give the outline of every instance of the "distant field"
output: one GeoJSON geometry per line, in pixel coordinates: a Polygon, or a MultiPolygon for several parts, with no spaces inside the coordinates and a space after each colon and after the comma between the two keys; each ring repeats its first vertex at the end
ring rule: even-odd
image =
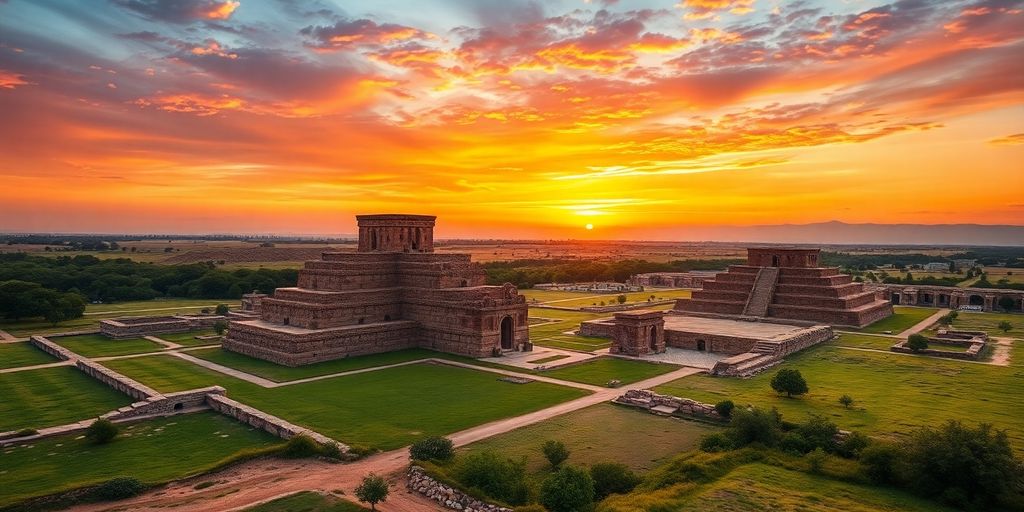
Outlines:
{"type": "Polygon", "coordinates": [[[122,432],[113,442],[103,445],[94,445],[77,435],[51,438],[9,448],[0,455],[0,480],[0,507],[29,498],[99,483],[120,476],[134,477],[150,485],[202,473],[241,451],[269,447],[282,441],[262,431],[212,412],[201,412],[158,419],[121,426],[122,432]]]}
{"type": "Polygon", "coordinates": [[[981,330],[986,332],[991,336],[1003,336],[1024,339],[1024,314],[1013,313],[975,312],[959,311],[956,320],[955,319],[951,328],[965,330],[981,330]],[[998,328],[998,324],[1003,321],[1008,321],[1013,328],[1009,332],[1005,333],[998,328]]]}
{"type": "Polygon", "coordinates": [[[164,346],[142,338],[116,339],[116,340],[100,334],[90,334],[65,337],[53,337],[52,341],[80,355],[91,358],[145,353],[163,350],[164,346]]]}
{"type": "Polygon", "coordinates": [[[59,323],[55,325],[41,319],[33,319],[17,321],[0,319],[0,329],[20,337],[26,337],[33,334],[38,334],[93,330],[98,330],[101,319],[125,316],[141,316],[187,314],[197,314],[205,307],[213,308],[221,302],[235,308],[240,302],[231,300],[155,299],[143,301],[133,301],[105,304],[88,304],[84,317],[59,323]]]}
{"type": "Polygon", "coordinates": [[[935,308],[929,308],[905,306],[893,306],[894,314],[891,316],[877,321],[870,325],[860,329],[862,332],[877,333],[882,333],[885,331],[892,331],[893,334],[897,334],[919,323],[935,313],[939,310],[935,308]]]}
{"type": "Polygon", "coordinates": [[[1011,283],[1024,283],[1024,269],[1020,268],[992,267],[984,267],[984,271],[988,274],[988,280],[992,283],[996,283],[1002,279],[1006,279],[1011,283]]]}
{"type": "MultiPolygon", "coordinates": [[[[25,428],[44,428],[88,419],[132,403],[131,398],[105,385],[70,366],[55,367],[0,374],[0,419],[0,432],[25,428]]],[[[5,456],[0,453],[0,461],[5,456]]]]}
{"type": "Polygon", "coordinates": [[[0,369],[31,366],[49,363],[57,362],[57,360],[28,342],[18,342],[16,343],[4,343],[0,344],[0,369]]]}

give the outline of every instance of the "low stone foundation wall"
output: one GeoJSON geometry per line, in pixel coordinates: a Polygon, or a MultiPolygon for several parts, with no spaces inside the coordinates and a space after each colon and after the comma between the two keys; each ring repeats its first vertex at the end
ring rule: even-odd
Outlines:
{"type": "Polygon", "coordinates": [[[413,465],[409,469],[407,486],[409,490],[419,493],[449,509],[467,512],[512,512],[512,509],[502,507],[484,502],[469,496],[458,490],[439,482],[427,475],[421,467],[413,465]]]}
{"type": "Polygon", "coordinates": [[[617,312],[651,308],[649,307],[676,303],[676,299],[666,299],[657,301],[637,303],[627,304],[615,304],[603,306],[584,306],[579,308],[580,311],[596,313],[617,312]]]}
{"type": "Polygon", "coordinates": [[[134,380],[129,378],[90,360],[84,359],[79,359],[76,363],[76,367],[83,372],[116,390],[120,391],[137,400],[146,400],[152,397],[163,396],[159,392],[134,380]]]}
{"type": "Polygon", "coordinates": [[[614,319],[610,318],[604,318],[581,322],[577,334],[581,336],[612,338],[614,327],[614,319]]]}
{"type": "Polygon", "coordinates": [[[209,395],[224,395],[226,390],[218,385],[210,387],[190,390],[164,395],[157,395],[110,412],[99,417],[115,421],[144,416],[164,416],[173,414],[178,411],[200,408],[206,408],[209,395]]]}
{"type": "Polygon", "coordinates": [[[645,409],[655,414],[672,415],[682,415],[719,421],[725,420],[715,410],[713,405],[699,402],[694,400],[667,395],[661,395],[649,390],[629,390],[622,395],[611,401],[620,404],[645,409]]]}
{"type": "Polygon", "coordinates": [[[100,320],[100,332],[109,337],[116,339],[139,337],[158,334],[180,332],[211,327],[218,321],[228,319],[224,316],[216,315],[178,315],[174,316],[129,317],[100,320]]]}
{"type": "Polygon", "coordinates": [[[244,423],[261,429],[283,439],[289,439],[295,435],[304,434],[309,436],[319,443],[323,444],[332,443],[337,443],[343,453],[348,451],[349,447],[319,433],[290,423],[285,420],[238,402],[222,395],[208,394],[205,402],[214,410],[220,413],[236,419],[244,423]]]}
{"type": "Polygon", "coordinates": [[[42,336],[34,335],[30,337],[30,342],[39,349],[59,359],[65,361],[79,358],[76,354],[42,336]]]}

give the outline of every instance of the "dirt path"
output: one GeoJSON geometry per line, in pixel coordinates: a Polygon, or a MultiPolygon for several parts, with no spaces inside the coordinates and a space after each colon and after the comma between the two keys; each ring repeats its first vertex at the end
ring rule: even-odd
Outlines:
{"type": "Polygon", "coordinates": [[[994,337],[990,338],[994,341],[994,350],[990,363],[995,365],[1004,366],[1009,366],[1010,362],[1010,353],[1013,342],[1013,338],[1005,337],[994,337]]]}
{"type": "MultiPolygon", "coordinates": [[[[150,491],[136,498],[119,502],[83,505],[68,510],[78,511],[126,510],[137,511],[221,511],[241,509],[299,491],[310,490],[329,492],[341,490],[350,498],[363,476],[371,472],[387,476],[392,483],[392,493],[386,502],[377,507],[383,512],[415,512],[440,510],[439,506],[419,495],[406,491],[404,474],[409,461],[406,447],[379,454],[348,464],[334,464],[311,460],[289,461],[277,459],[265,459],[242,464],[216,473],[177,482],[150,491]],[[217,481],[217,485],[198,490],[193,486],[204,481],[217,481]]],[[[601,388],[591,395],[516,417],[499,420],[449,435],[457,447],[577,410],[610,400],[630,389],[642,389],[652,387],[704,371],[694,368],[681,369],[617,389],[601,388]]]]}
{"type": "Polygon", "coordinates": [[[920,332],[926,329],[938,321],[939,318],[948,313],[948,310],[941,309],[927,318],[907,329],[897,334],[898,337],[905,339],[912,335],[920,332]]]}

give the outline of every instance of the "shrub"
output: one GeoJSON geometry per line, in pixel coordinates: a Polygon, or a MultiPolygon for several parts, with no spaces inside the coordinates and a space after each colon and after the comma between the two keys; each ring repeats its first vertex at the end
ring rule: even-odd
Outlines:
{"type": "Polygon", "coordinates": [[[340,459],[344,456],[338,443],[334,442],[328,442],[328,443],[321,445],[321,454],[326,457],[333,459],[340,459]]]}
{"type": "Polygon", "coordinates": [[[355,490],[354,494],[360,502],[370,503],[371,510],[375,510],[375,504],[385,501],[389,493],[389,487],[387,481],[382,477],[371,473],[362,479],[361,483],[355,490]]]}
{"type": "Polygon", "coordinates": [[[806,455],[805,458],[808,462],[809,470],[812,474],[820,474],[822,470],[822,467],[827,457],[825,451],[818,447],[806,455]]]}
{"type": "Polygon", "coordinates": [[[718,402],[715,406],[715,410],[721,417],[726,418],[730,417],[735,406],[731,400],[726,400],[718,402]]]}
{"type": "Polygon", "coordinates": [[[546,458],[553,468],[557,468],[562,463],[569,457],[569,452],[563,443],[559,441],[546,440],[541,447],[541,450],[546,458]]]}
{"type": "Polygon", "coordinates": [[[926,336],[919,334],[913,334],[908,337],[908,341],[906,342],[906,346],[912,350],[916,352],[923,350],[928,348],[929,344],[928,339],[926,336]]]}
{"type": "Polygon", "coordinates": [[[812,448],[804,438],[804,437],[794,432],[788,432],[783,434],[778,444],[778,448],[781,450],[789,453],[801,455],[811,451],[812,448]]]}
{"type": "Polygon", "coordinates": [[[492,451],[484,451],[461,457],[455,469],[454,474],[459,482],[469,487],[478,489],[489,496],[513,505],[525,504],[529,496],[529,489],[526,482],[525,459],[517,461],[502,457],[492,451]]]}
{"type": "Polygon", "coordinates": [[[779,437],[781,417],[774,408],[770,411],[755,408],[750,410],[744,409],[739,409],[733,412],[727,434],[734,447],[741,447],[755,442],[759,442],[767,446],[774,446],[779,437]]]}
{"type": "Polygon", "coordinates": [[[226,304],[218,304],[215,309],[215,314],[223,316],[228,314],[229,310],[229,306],[226,304]]]}
{"type": "Polygon", "coordinates": [[[1007,321],[1004,320],[999,323],[997,327],[1002,331],[1006,333],[1013,329],[1013,327],[1011,323],[1007,321]]]}
{"type": "Polygon", "coordinates": [[[859,459],[861,467],[865,474],[871,481],[881,484],[894,482],[896,478],[895,465],[899,455],[899,451],[894,445],[886,443],[876,443],[867,447],[862,451],[859,459]]]}
{"type": "Polygon", "coordinates": [[[540,503],[551,512],[579,512],[587,510],[592,505],[595,495],[594,482],[589,473],[580,467],[566,466],[549,476],[542,484],[540,495],[540,503]]]}
{"type": "Polygon", "coordinates": [[[97,419],[87,428],[85,435],[88,440],[95,444],[106,444],[113,440],[117,435],[119,431],[118,427],[110,421],[106,419],[97,419]]]}
{"type": "Polygon", "coordinates": [[[135,478],[127,477],[117,477],[101,484],[94,489],[92,493],[95,499],[108,501],[124,499],[136,496],[145,490],[145,486],[142,482],[135,478]]]}
{"type": "Polygon", "coordinates": [[[806,422],[802,424],[798,427],[797,432],[808,443],[808,449],[814,449],[819,448],[830,452],[835,450],[835,438],[839,430],[837,425],[829,421],[822,416],[818,415],[811,415],[806,422]]]}
{"type": "Polygon", "coordinates": [[[775,374],[770,383],[773,390],[780,393],[786,393],[790,398],[794,395],[802,395],[809,391],[808,385],[798,370],[792,369],[781,369],[775,374]]]}
{"type": "Polygon", "coordinates": [[[732,450],[732,443],[726,435],[722,433],[714,433],[703,436],[701,440],[701,450],[708,452],[717,452],[732,450]]]}
{"type": "Polygon", "coordinates": [[[838,402],[846,408],[849,409],[852,405],[854,403],[854,399],[848,395],[845,394],[839,397],[838,402]]]}
{"type": "Polygon", "coordinates": [[[301,434],[290,437],[281,452],[282,456],[290,458],[302,458],[315,456],[320,453],[321,449],[320,445],[311,437],[305,434],[301,434]]]}
{"type": "Polygon", "coordinates": [[[858,432],[851,432],[844,440],[837,445],[836,452],[840,455],[847,458],[854,458],[859,457],[863,450],[871,444],[870,438],[858,432]]]}
{"type": "Polygon", "coordinates": [[[626,295],[619,295],[615,298],[619,304],[624,304],[628,299],[626,295]]]}
{"type": "Polygon", "coordinates": [[[420,460],[429,460],[446,461],[451,460],[454,456],[454,446],[452,441],[444,437],[436,436],[423,439],[413,444],[410,448],[410,455],[413,459],[420,460]]]}
{"type": "Polygon", "coordinates": [[[619,463],[598,463],[591,466],[590,471],[590,475],[593,481],[595,495],[595,499],[599,501],[611,494],[625,494],[630,492],[640,483],[641,479],[631,470],[626,465],[619,463]]]}
{"type": "Polygon", "coordinates": [[[213,327],[214,330],[217,335],[223,335],[228,328],[228,323],[223,320],[217,320],[213,327]]]}

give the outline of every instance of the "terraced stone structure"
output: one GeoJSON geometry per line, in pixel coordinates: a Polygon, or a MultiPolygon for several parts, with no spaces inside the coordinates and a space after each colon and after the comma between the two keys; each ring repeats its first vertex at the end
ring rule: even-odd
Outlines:
{"type": "Polygon", "coordinates": [[[718,274],[714,279],[703,281],[703,289],[694,291],[691,298],[677,300],[674,312],[697,316],[748,318],[772,318],[840,326],[861,327],[891,315],[893,311],[890,302],[878,298],[873,290],[869,290],[861,283],[853,282],[852,276],[841,274],[836,267],[823,267],[818,265],[819,249],[763,248],[749,248],[747,265],[731,265],[727,272],[718,274]]]}
{"type": "Polygon", "coordinates": [[[353,356],[417,347],[476,357],[490,356],[502,351],[529,350],[527,303],[513,285],[484,286],[485,274],[479,265],[471,262],[468,254],[433,254],[434,215],[357,215],[359,230],[358,253],[324,252],[321,260],[305,262],[296,287],[276,289],[272,297],[260,298],[258,319],[232,318],[223,348],[291,367],[353,356]]]}

